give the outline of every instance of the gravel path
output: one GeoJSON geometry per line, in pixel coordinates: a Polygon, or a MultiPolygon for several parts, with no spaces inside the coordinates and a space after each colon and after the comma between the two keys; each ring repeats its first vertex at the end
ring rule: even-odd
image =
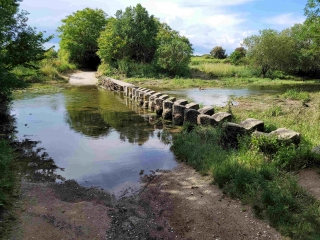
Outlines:
{"type": "Polygon", "coordinates": [[[98,81],[98,80],[95,76],[96,71],[87,71],[85,72],[79,72],[71,75],[69,81],[70,84],[73,85],[96,85],[98,81]]]}

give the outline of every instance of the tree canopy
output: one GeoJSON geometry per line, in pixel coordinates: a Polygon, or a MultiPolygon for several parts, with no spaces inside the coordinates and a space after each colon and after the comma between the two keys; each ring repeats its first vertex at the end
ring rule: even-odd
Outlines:
{"type": "Polygon", "coordinates": [[[99,48],[98,53],[103,63],[119,70],[124,70],[126,73],[133,72],[132,68],[144,68],[148,66],[149,70],[155,71],[155,69],[166,72],[172,75],[182,74],[190,60],[192,52],[192,47],[188,39],[179,35],[177,31],[172,30],[168,25],[159,22],[153,15],[149,15],[146,9],[141,6],[141,4],[137,4],[136,7],[127,7],[124,11],[120,10],[116,13],[115,18],[110,18],[105,28],[101,33],[98,43],[99,48]]]}
{"type": "Polygon", "coordinates": [[[66,58],[69,62],[74,63],[81,67],[85,67],[96,68],[100,62],[100,60],[96,54],[98,49],[98,45],[97,40],[100,35],[100,32],[105,28],[107,21],[107,14],[103,10],[99,9],[94,9],[86,8],[76,12],[62,20],[62,25],[56,30],[60,33],[59,37],[61,38],[60,45],[60,55],[66,58]]]}
{"type": "Polygon", "coordinates": [[[227,51],[220,46],[217,46],[213,48],[210,52],[211,55],[215,58],[219,59],[223,59],[227,58],[227,56],[225,52],[227,51]]]}
{"type": "Polygon", "coordinates": [[[22,86],[23,82],[16,78],[10,71],[15,67],[19,65],[30,68],[35,68],[34,62],[38,61],[44,58],[44,54],[46,51],[43,46],[44,43],[49,41],[52,37],[52,36],[45,38],[42,32],[37,32],[35,28],[28,26],[27,21],[28,21],[27,12],[19,10],[19,0],[0,0],[0,54],[0,100],[5,99],[11,91],[15,88],[22,86]]]}

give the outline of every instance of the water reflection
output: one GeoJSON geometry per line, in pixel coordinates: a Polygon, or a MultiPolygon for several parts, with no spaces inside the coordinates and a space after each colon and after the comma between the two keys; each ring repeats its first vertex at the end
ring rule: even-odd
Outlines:
{"type": "Polygon", "coordinates": [[[73,87],[60,93],[30,97],[26,94],[26,97],[13,102],[13,112],[17,117],[18,138],[22,139],[26,136],[32,141],[41,141],[38,146],[45,149],[57,167],[55,173],[67,179],[74,179],[84,186],[99,186],[107,190],[119,189],[123,184],[137,187],[140,179],[139,172],[143,169],[147,175],[150,170],[163,169],[170,169],[176,166],[176,162],[168,144],[159,138],[163,130],[158,130],[135,112],[147,113],[124,99],[123,95],[91,87],[73,87]],[[55,107],[51,108],[53,101],[55,107]]]}

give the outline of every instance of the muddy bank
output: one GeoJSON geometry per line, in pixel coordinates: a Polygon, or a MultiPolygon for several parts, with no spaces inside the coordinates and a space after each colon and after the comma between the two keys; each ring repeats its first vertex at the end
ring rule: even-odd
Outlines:
{"type": "Polygon", "coordinates": [[[88,188],[82,187],[72,180],[61,183],[32,183],[26,180],[22,181],[21,192],[19,199],[17,214],[19,220],[13,231],[12,239],[114,239],[118,240],[129,239],[271,239],[281,239],[280,235],[264,222],[256,219],[248,206],[243,206],[239,201],[228,198],[217,187],[210,184],[211,178],[201,176],[190,167],[181,164],[175,170],[171,171],[160,172],[154,175],[145,175],[143,179],[145,186],[137,195],[117,200],[107,192],[97,188],[88,188]]]}

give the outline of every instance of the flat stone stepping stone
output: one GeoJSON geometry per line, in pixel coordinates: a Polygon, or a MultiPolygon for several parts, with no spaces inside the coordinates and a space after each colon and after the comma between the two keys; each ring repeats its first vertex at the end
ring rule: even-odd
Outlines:
{"type": "Polygon", "coordinates": [[[211,115],[210,116],[214,114],[214,108],[210,106],[206,106],[202,108],[197,111],[201,114],[211,115]]]}
{"type": "Polygon", "coordinates": [[[249,118],[245,120],[240,123],[239,125],[246,129],[247,131],[251,132],[255,130],[262,132],[264,131],[264,123],[263,121],[252,118],[249,118]]]}
{"type": "Polygon", "coordinates": [[[295,144],[299,144],[300,142],[300,133],[294,131],[289,129],[284,128],[280,128],[276,130],[271,132],[269,135],[272,136],[276,136],[278,140],[285,142],[291,143],[289,142],[291,142],[295,144]]]}
{"type": "Polygon", "coordinates": [[[319,155],[320,155],[320,145],[318,146],[314,146],[316,147],[312,148],[311,152],[316,154],[319,155]]]}
{"type": "Polygon", "coordinates": [[[200,113],[197,110],[193,109],[185,109],[184,112],[184,123],[188,123],[186,122],[193,124],[197,124],[197,118],[200,113]]]}
{"type": "Polygon", "coordinates": [[[212,117],[217,123],[227,121],[231,121],[232,117],[233,116],[229,113],[223,112],[218,112],[220,113],[213,114],[212,117]]]}
{"type": "Polygon", "coordinates": [[[168,100],[172,102],[175,102],[176,100],[176,98],[175,97],[171,97],[166,100],[168,100]]]}
{"type": "Polygon", "coordinates": [[[188,104],[188,101],[184,99],[180,99],[178,100],[177,100],[173,103],[176,105],[183,105],[184,106],[188,104]]]}
{"type": "Polygon", "coordinates": [[[160,99],[165,100],[169,98],[169,96],[167,95],[163,95],[159,97],[160,99]]]}
{"type": "Polygon", "coordinates": [[[217,123],[211,116],[204,114],[199,114],[197,117],[197,124],[205,126],[209,126],[209,125],[213,126],[217,125],[217,123]]]}
{"type": "Polygon", "coordinates": [[[197,110],[199,109],[199,104],[193,102],[185,105],[187,107],[185,108],[197,110]]]}

